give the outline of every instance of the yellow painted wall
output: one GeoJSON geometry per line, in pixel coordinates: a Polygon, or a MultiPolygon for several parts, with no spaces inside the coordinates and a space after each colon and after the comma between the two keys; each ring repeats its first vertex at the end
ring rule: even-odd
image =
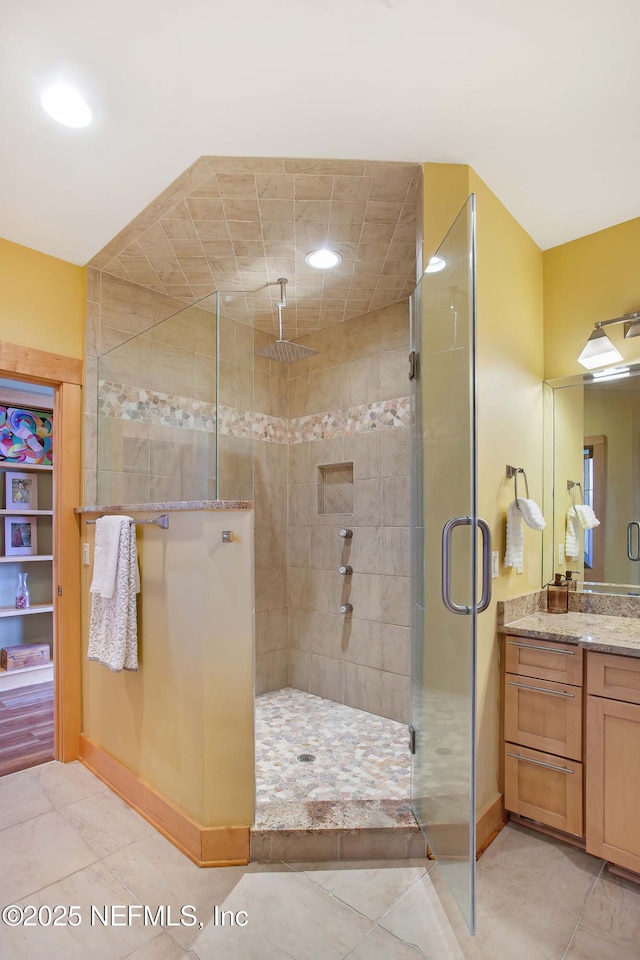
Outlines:
{"type": "MultiPolygon", "coordinates": [[[[113,673],[106,667],[87,660],[91,568],[83,568],[83,733],[198,822],[207,827],[253,824],[254,791],[253,684],[253,513],[249,511],[172,511],[169,529],[137,528],[142,585],[139,600],[139,637],[140,665],[138,671],[113,673]],[[234,530],[234,543],[222,544],[222,529],[234,530]]],[[[83,525],[83,538],[93,543],[95,527],[83,525]]]]}
{"type": "Polygon", "coordinates": [[[85,305],[85,269],[0,238],[0,340],[20,345],[76,358],[83,357],[85,305]]]}
{"type": "MultiPolygon", "coordinates": [[[[638,251],[640,247],[640,217],[545,251],[543,255],[544,271],[544,320],[545,378],[550,379],[585,372],[576,360],[597,321],[610,319],[640,309],[640,271],[638,267],[638,251]]],[[[640,361],[640,338],[623,340],[623,329],[621,325],[611,328],[607,332],[626,361],[640,361]]]]}
{"type": "MultiPolygon", "coordinates": [[[[504,558],[506,509],[514,494],[513,481],[505,480],[506,463],[526,467],[531,497],[540,503],[542,492],[542,399],[543,353],[542,252],[471,168],[462,166],[426,164],[424,168],[425,198],[425,261],[431,256],[471,191],[477,196],[479,514],[490,523],[494,548],[504,558]]],[[[521,576],[501,566],[499,579],[493,581],[493,600],[489,609],[479,616],[477,689],[478,759],[477,797],[479,810],[495,799],[499,791],[499,649],[496,631],[496,601],[540,588],[542,549],[541,533],[525,529],[525,568],[521,576]]]]}

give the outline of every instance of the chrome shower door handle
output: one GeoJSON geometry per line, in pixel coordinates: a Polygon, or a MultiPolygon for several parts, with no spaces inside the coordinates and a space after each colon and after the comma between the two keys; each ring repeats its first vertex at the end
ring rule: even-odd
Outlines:
{"type": "Polygon", "coordinates": [[[456,604],[453,600],[451,594],[451,539],[453,531],[456,527],[474,523],[470,517],[457,517],[449,520],[443,528],[442,535],[442,600],[445,607],[452,613],[459,615],[470,615],[472,608],[468,606],[456,604]]]}
{"type": "Polygon", "coordinates": [[[636,562],[640,561],[640,522],[633,520],[629,522],[627,529],[627,555],[629,560],[636,562]],[[637,528],[638,546],[635,554],[633,553],[632,542],[633,527],[637,528]]]}
{"type": "MultiPolygon", "coordinates": [[[[442,599],[445,606],[450,612],[460,615],[471,615],[472,607],[455,603],[451,595],[451,537],[454,529],[459,526],[473,524],[473,520],[469,517],[457,517],[450,520],[445,524],[442,534],[442,599]]],[[[491,534],[489,526],[485,520],[478,518],[477,525],[482,534],[482,594],[476,609],[479,614],[487,609],[491,601],[491,534]]]]}
{"type": "Polygon", "coordinates": [[[487,609],[490,604],[492,595],[491,572],[491,532],[488,524],[484,519],[478,518],[477,523],[479,528],[482,533],[482,595],[479,603],[477,607],[477,612],[480,613],[487,609]]]}

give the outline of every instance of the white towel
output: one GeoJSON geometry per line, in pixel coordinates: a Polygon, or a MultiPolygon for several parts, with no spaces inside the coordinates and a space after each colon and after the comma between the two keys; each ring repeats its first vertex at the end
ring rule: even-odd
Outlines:
{"type": "Polygon", "coordinates": [[[565,539],[565,556],[571,559],[575,559],[579,558],[580,552],[580,541],[578,519],[576,508],[572,506],[567,513],[567,517],[565,539]]]}
{"type": "Polygon", "coordinates": [[[600,522],[596,517],[594,512],[591,506],[585,504],[575,505],[575,512],[579,521],[580,525],[583,529],[591,529],[601,524],[600,522]]]}
{"type": "Polygon", "coordinates": [[[118,515],[100,517],[96,522],[93,576],[90,590],[91,594],[98,594],[106,599],[112,599],[115,587],[121,529],[123,521],[129,522],[131,518],[118,515]]]}
{"type": "Polygon", "coordinates": [[[137,633],[137,613],[136,594],[140,590],[137,558],[135,526],[127,516],[100,518],[96,524],[96,541],[93,579],[91,589],[92,599],[90,623],[88,658],[100,662],[114,671],[138,669],[137,633]],[[112,575],[112,541],[114,537],[114,526],[118,531],[115,567],[112,575]]]}
{"type": "Polygon", "coordinates": [[[518,501],[523,520],[531,529],[540,530],[544,529],[545,525],[545,521],[542,512],[537,504],[533,500],[520,497],[518,501]]]}
{"type": "Polygon", "coordinates": [[[542,530],[545,526],[545,520],[539,507],[533,500],[521,497],[509,505],[507,512],[507,528],[506,545],[504,566],[520,567],[524,566],[524,536],[522,524],[523,520],[531,529],[542,530]]]}
{"type": "Polygon", "coordinates": [[[509,506],[507,510],[506,546],[504,562],[504,566],[521,567],[524,563],[524,536],[522,524],[522,513],[515,499],[509,506]]]}

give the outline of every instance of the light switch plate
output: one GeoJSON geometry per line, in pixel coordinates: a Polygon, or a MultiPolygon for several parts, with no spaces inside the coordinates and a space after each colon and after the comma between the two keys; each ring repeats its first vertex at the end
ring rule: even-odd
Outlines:
{"type": "Polygon", "coordinates": [[[90,544],[87,542],[83,542],[82,547],[82,562],[84,566],[90,566],[90,544]]]}
{"type": "Polygon", "coordinates": [[[558,545],[558,563],[561,567],[565,562],[565,551],[564,544],[560,543],[558,545]]]}
{"type": "Polygon", "coordinates": [[[493,551],[491,555],[491,573],[492,579],[498,578],[499,574],[499,551],[493,551]]]}

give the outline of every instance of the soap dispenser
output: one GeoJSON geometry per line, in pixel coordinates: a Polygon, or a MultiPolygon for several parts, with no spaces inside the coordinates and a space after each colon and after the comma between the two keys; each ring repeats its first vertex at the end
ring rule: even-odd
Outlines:
{"type": "Polygon", "coordinates": [[[562,573],[556,573],[553,581],[547,585],[547,612],[552,613],[568,613],[568,602],[569,582],[563,578],[562,573]]]}

